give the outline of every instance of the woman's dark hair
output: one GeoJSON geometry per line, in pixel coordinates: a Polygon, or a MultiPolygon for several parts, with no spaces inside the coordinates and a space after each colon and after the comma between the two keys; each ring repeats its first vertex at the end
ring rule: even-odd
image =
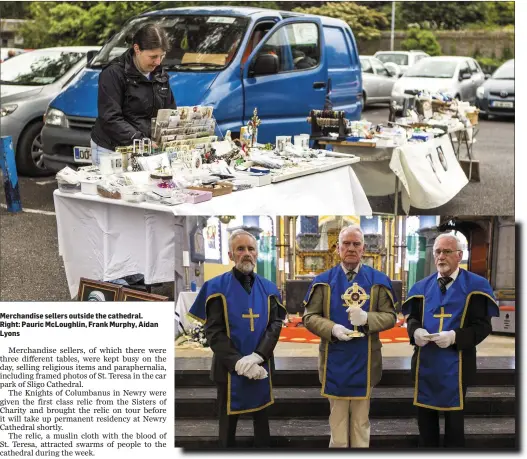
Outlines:
{"type": "Polygon", "coordinates": [[[160,48],[164,51],[168,51],[170,48],[170,44],[166,32],[160,27],[154,24],[148,24],[141,27],[133,36],[132,45],[137,44],[141,51],[160,48]]]}

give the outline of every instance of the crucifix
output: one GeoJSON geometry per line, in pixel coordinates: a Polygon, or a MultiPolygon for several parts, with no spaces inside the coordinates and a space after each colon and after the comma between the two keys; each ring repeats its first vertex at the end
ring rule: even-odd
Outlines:
{"type": "Polygon", "coordinates": [[[259,314],[253,314],[253,312],[252,308],[249,308],[249,314],[242,314],[242,318],[249,319],[250,319],[250,331],[253,332],[254,332],[254,320],[255,318],[259,318],[259,314]]]}
{"type": "Polygon", "coordinates": [[[444,309],[444,307],[441,307],[441,312],[442,313],[433,315],[434,318],[436,318],[440,319],[439,330],[439,332],[441,332],[443,327],[443,322],[444,318],[447,318],[452,317],[452,314],[445,314],[444,309]]]}
{"type": "MultiPolygon", "coordinates": [[[[352,286],[348,288],[344,294],[340,297],[344,300],[343,306],[347,308],[352,307],[362,307],[364,304],[370,297],[363,288],[354,282],[352,286]]],[[[357,326],[354,326],[353,333],[349,334],[352,338],[361,337],[365,336],[365,334],[359,331],[357,326]]]]}

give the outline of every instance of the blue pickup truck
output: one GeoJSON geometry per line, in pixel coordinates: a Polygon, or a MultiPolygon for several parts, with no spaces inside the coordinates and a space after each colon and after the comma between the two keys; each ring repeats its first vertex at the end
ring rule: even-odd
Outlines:
{"type": "Polygon", "coordinates": [[[90,133],[97,116],[97,90],[99,73],[107,63],[127,50],[134,32],[142,25],[153,22],[164,28],[169,35],[171,47],[163,62],[170,76],[170,84],[178,106],[208,105],[214,107],[214,115],[217,121],[217,134],[221,136],[230,129],[234,137],[251,117],[255,106],[262,121],[257,139],[261,142],[274,142],[276,135],[293,135],[311,131],[306,119],[311,109],[323,109],[327,98],[331,102],[333,109],[345,111],[348,119],[359,120],[362,109],[362,75],[356,43],[351,29],[345,22],[333,18],[249,7],[206,6],[168,9],[144,13],[132,19],[106,43],[96,56],[88,56],[89,64],[49,105],[42,134],[45,167],[54,172],[67,165],[90,162],[90,133]]]}

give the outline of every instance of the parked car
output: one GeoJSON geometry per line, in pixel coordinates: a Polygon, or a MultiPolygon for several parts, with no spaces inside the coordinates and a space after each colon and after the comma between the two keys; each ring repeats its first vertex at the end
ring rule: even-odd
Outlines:
{"type": "Polygon", "coordinates": [[[393,72],[388,68],[379,60],[373,56],[361,55],[360,60],[362,69],[363,87],[363,95],[364,105],[385,102],[390,102],[392,90],[393,86],[397,80],[397,72],[393,72]]]}
{"type": "Polygon", "coordinates": [[[8,60],[8,54],[11,50],[15,52],[15,56],[12,57],[14,57],[21,54],[25,52],[25,50],[24,49],[14,48],[1,48],[0,51],[0,63],[2,63],[6,60],[8,60]]]}
{"type": "Polygon", "coordinates": [[[16,157],[17,168],[20,174],[31,176],[44,176],[50,173],[45,167],[42,160],[41,130],[44,124],[43,117],[50,102],[86,64],[86,55],[88,51],[101,49],[98,47],[87,47],[74,46],[70,47],[47,48],[28,52],[8,60],[0,66],[1,114],[2,136],[11,136],[16,157]]]}
{"type": "Polygon", "coordinates": [[[55,170],[84,161],[80,154],[90,145],[90,134],[97,115],[97,98],[98,76],[103,66],[127,50],[131,43],[125,40],[139,27],[147,23],[156,23],[166,30],[172,45],[163,62],[170,76],[170,83],[178,106],[208,105],[214,108],[218,135],[223,135],[229,129],[235,137],[252,116],[255,106],[262,123],[259,128],[258,141],[275,143],[276,135],[292,135],[311,131],[306,119],[311,109],[323,109],[328,91],[334,109],[345,111],[347,119],[359,120],[362,109],[362,80],[356,43],[351,29],[345,22],[332,18],[248,7],[209,6],[168,9],[146,13],[132,19],[104,47],[68,88],[51,101],[43,132],[44,160],[46,165],[55,170]]]}
{"type": "Polygon", "coordinates": [[[478,88],[476,94],[476,105],[480,110],[480,116],[485,119],[489,115],[494,115],[511,117],[515,117],[515,68],[514,59],[507,61],[494,72],[491,77],[478,88]]]}
{"type": "Polygon", "coordinates": [[[411,67],[424,58],[429,57],[429,55],[422,51],[417,50],[415,51],[379,51],[374,54],[374,58],[375,57],[385,64],[389,63],[393,63],[398,65],[401,70],[401,74],[398,76],[401,76],[411,67]]]}
{"type": "Polygon", "coordinates": [[[401,104],[406,90],[426,90],[432,92],[441,92],[464,101],[475,102],[477,88],[485,81],[485,75],[478,64],[474,59],[469,57],[447,56],[439,57],[428,57],[421,60],[407,71],[395,84],[392,91],[392,99],[401,104]]]}

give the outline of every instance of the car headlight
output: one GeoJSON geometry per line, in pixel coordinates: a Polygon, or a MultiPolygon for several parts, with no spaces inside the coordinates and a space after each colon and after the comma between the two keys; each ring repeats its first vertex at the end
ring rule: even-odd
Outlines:
{"type": "Polygon", "coordinates": [[[483,98],[485,93],[485,88],[481,86],[477,88],[476,93],[477,98],[483,98]]]}
{"type": "Polygon", "coordinates": [[[45,116],[45,124],[48,125],[59,126],[68,128],[69,127],[67,119],[65,115],[62,111],[55,109],[49,108],[45,116]]]}
{"type": "Polygon", "coordinates": [[[9,115],[15,111],[17,109],[18,105],[14,104],[4,104],[6,105],[2,105],[0,109],[0,117],[8,116],[9,115]]]}

